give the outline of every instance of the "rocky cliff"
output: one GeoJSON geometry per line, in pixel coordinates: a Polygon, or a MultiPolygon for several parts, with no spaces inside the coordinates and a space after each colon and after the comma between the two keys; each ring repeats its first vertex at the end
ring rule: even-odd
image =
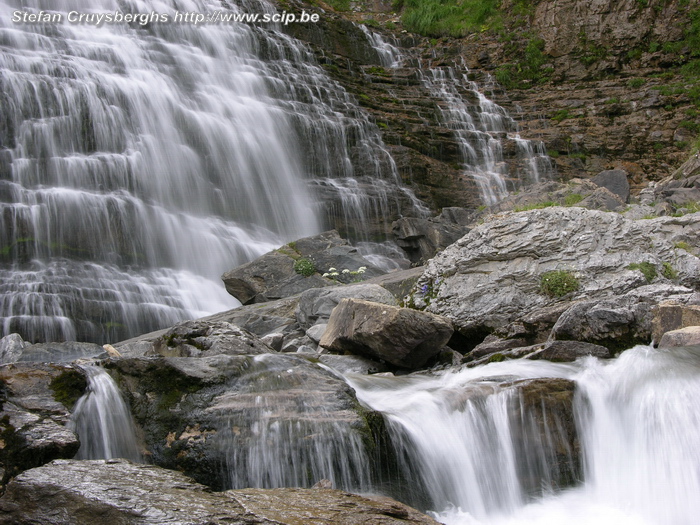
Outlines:
{"type": "MultiPolygon", "coordinates": [[[[322,15],[320,24],[289,26],[291,34],[311,44],[325,69],[353,95],[375,120],[404,180],[435,209],[450,206],[479,207],[474,179],[465,171],[455,134],[440,116],[446,102],[430,94],[423,79],[430,68],[451,68],[457,75],[476,82],[480,91],[508,110],[518,122],[520,138],[541,140],[556,167],[554,177],[565,179],[592,176],[603,170],[619,168],[627,171],[634,195],[649,181],[667,177],[690,156],[700,125],[698,121],[697,63],[698,3],[685,0],[625,0],[620,2],[569,0],[542,0],[534,2],[502,0],[495,16],[479,30],[469,31],[462,38],[421,36],[404,29],[406,9],[385,0],[338,3],[297,4],[300,8],[315,9],[322,15]],[[404,60],[388,68],[367,37],[367,28],[397,46],[404,60]]],[[[505,163],[518,163],[510,139],[512,132],[502,137],[505,163]]],[[[481,102],[460,87],[462,98],[474,108],[481,102]]]]}

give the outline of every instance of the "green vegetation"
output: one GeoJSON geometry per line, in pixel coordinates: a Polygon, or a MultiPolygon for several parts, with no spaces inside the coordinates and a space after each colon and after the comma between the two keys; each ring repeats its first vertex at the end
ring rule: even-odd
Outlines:
{"type": "Polygon", "coordinates": [[[572,193],[565,196],[564,203],[565,206],[573,206],[577,204],[583,200],[583,195],[576,193],[572,193]]]}
{"type": "Polygon", "coordinates": [[[568,110],[566,109],[560,109],[555,112],[551,119],[556,121],[559,122],[563,121],[563,120],[571,118],[571,116],[568,110]]]}
{"type": "Polygon", "coordinates": [[[673,205],[674,211],[671,215],[675,217],[679,217],[687,214],[700,212],[700,202],[690,201],[679,205],[673,205]]]}
{"type": "Polygon", "coordinates": [[[314,264],[310,259],[306,258],[301,258],[296,260],[293,267],[295,272],[307,278],[317,272],[314,264]]]}
{"type": "Polygon", "coordinates": [[[555,206],[559,205],[553,201],[544,201],[544,202],[529,204],[521,206],[515,207],[514,210],[516,212],[520,212],[546,208],[555,206]]]}
{"type": "Polygon", "coordinates": [[[674,244],[675,248],[683,250],[689,253],[693,254],[693,250],[692,246],[688,243],[684,241],[679,241],[674,244]]]}
{"type": "Polygon", "coordinates": [[[642,78],[633,78],[635,79],[630,79],[627,83],[628,87],[633,88],[638,88],[642,86],[646,83],[646,80],[642,78]]]}
{"type": "Polygon", "coordinates": [[[540,292],[551,297],[562,297],[579,289],[580,285],[579,281],[571,272],[563,270],[556,270],[546,272],[540,276],[540,292]]]}
{"type": "Polygon", "coordinates": [[[643,275],[648,283],[651,283],[657,275],[656,266],[650,262],[644,262],[640,263],[633,263],[628,266],[627,269],[632,270],[639,270],[643,275]]]}
{"type": "Polygon", "coordinates": [[[349,11],[350,9],[350,0],[327,0],[327,3],[334,9],[338,11],[349,11]]]}
{"type": "Polygon", "coordinates": [[[675,280],[678,276],[678,272],[674,269],[670,263],[664,261],[661,272],[662,276],[670,280],[675,280]]]}
{"type": "Polygon", "coordinates": [[[499,0],[400,0],[393,6],[397,8],[403,7],[402,24],[410,31],[426,36],[438,37],[442,36],[461,37],[465,36],[471,32],[493,29],[500,20],[498,13],[499,0]]]}
{"type": "Polygon", "coordinates": [[[516,56],[518,62],[505,64],[500,66],[496,69],[495,76],[497,81],[506,88],[523,88],[533,84],[545,82],[549,80],[554,70],[550,67],[544,67],[548,61],[548,56],[544,54],[544,40],[532,36],[525,46],[523,51],[516,56]]]}

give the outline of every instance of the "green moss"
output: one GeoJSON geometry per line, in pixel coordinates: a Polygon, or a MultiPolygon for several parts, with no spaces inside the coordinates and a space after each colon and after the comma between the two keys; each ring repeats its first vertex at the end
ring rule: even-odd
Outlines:
{"type": "Polygon", "coordinates": [[[486,362],[488,363],[501,362],[505,361],[506,357],[501,353],[495,353],[490,356],[486,362]]]}
{"type": "Polygon", "coordinates": [[[649,262],[643,262],[639,263],[634,263],[630,264],[627,268],[631,270],[639,270],[644,276],[647,282],[651,283],[657,275],[657,271],[656,267],[653,263],[649,262]]]}
{"type": "Polygon", "coordinates": [[[563,270],[556,270],[546,272],[540,276],[540,293],[553,297],[562,297],[579,289],[580,285],[579,281],[571,272],[563,270]]]}
{"type": "Polygon", "coordinates": [[[49,386],[53,393],[54,399],[62,404],[71,410],[80,397],[84,394],[87,387],[87,381],[84,375],[77,370],[66,370],[59,375],[50,382],[49,386]]]}
{"type": "Polygon", "coordinates": [[[566,109],[561,109],[557,111],[556,111],[554,115],[550,118],[553,120],[560,122],[571,117],[568,110],[566,109]]]}

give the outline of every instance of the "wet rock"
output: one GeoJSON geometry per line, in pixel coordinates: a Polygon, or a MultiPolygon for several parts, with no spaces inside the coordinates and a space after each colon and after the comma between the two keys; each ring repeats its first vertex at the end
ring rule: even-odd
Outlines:
{"type": "Polygon", "coordinates": [[[392,224],[392,233],[398,245],[407,253],[409,260],[414,263],[423,263],[467,233],[470,229],[469,225],[474,221],[474,212],[461,208],[444,208],[442,213],[436,217],[430,218],[402,218],[392,224]]]}
{"type": "Polygon", "coordinates": [[[384,288],[376,284],[357,284],[345,286],[337,286],[330,288],[308,290],[301,295],[295,314],[301,329],[308,329],[314,324],[327,322],[333,310],[343,298],[349,298],[360,299],[390,305],[396,305],[397,301],[393,294],[384,288]]]}
{"type": "Polygon", "coordinates": [[[551,341],[545,345],[543,349],[528,356],[527,359],[536,360],[543,359],[555,362],[571,362],[581,357],[591,356],[601,358],[607,358],[612,357],[611,353],[607,347],[578,341],[551,341]]]}
{"type": "Polygon", "coordinates": [[[386,364],[359,356],[346,355],[322,354],[318,356],[319,361],[342,374],[354,373],[357,374],[371,374],[387,372],[388,368],[386,364]]]}
{"type": "Polygon", "coordinates": [[[219,354],[214,356],[122,359],[110,361],[104,365],[122,388],[136,422],[142,430],[150,462],[168,468],[179,470],[216,489],[255,486],[310,486],[324,478],[331,479],[336,487],[344,488],[368,486],[370,469],[367,462],[374,452],[372,423],[358,403],[353,390],[339,377],[299,354],[269,353],[249,356],[219,354]],[[295,457],[293,464],[280,469],[279,457],[295,457]]]}
{"type": "Polygon", "coordinates": [[[517,457],[540,457],[539,461],[527,463],[521,461],[518,466],[520,478],[526,491],[535,494],[541,491],[541,479],[551,480],[555,487],[561,488],[573,485],[580,480],[581,468],[580,445],[576,428],[574,409],[575,383],[569,380],[554,378],[521,380],[501,385],[513,390],[514,396],[512,404],[514,413],[511,418],[515,425],[512,432],[517,457]]]}
{"type": "Polygon", "coordinates": [[[450,321],[439,316],[406,308],[401,308],[355,299],[343,299],[333,311],[322,339],[319,344],[333,352],[358,354],[374,359],[382,360],[402,368],[417,368],[422,366],[432,357],[438,354],[452,336],[453,331],[450,321]]]}
{"type": "Polygon", "coordinates": [[[107,353],[102,346],[93,343],[89,343],[69,341],[70,342],[63,342],[39,343],[30,345],[23,348],[22,353],[17,360],[21,362],[51,362],[58,363],[62,362],[67,363],[78,359],[107,357],[107,353]]]}
{"type": "Polygon", "coordinates": [[[78,436],[66,426],[70,419],[70,409],[87,388],[87,381],[81,370],[73,366],[38,363],[16,363],[0,367],[0,461],[2,468],[1,484],[24,470],[38,466],[57,458],[72,458],[80,446],[78,436]]]}
{"type": "Polygon", "coordinates": [[[96,523],[154,525],[170,524],[179,525],[198,523],[213,525],[233,524],[247,525],[264,524],[295,525],[312,521],[345,525],[394,524],[438,525],[435,521],[413,509],[388,498],[367,498],[332,489],[250,489],[215,493],[180,473],[149,465],[134,464],[123,460],[70,461],[58,460],[48,465],[25,472],[10,483],[0,501],[3,523],[18,525],[28,523],[58,524],[71,523],[81,524],[96,523]]]}
{"type": "Polygon", "coordinates": [[[683,328],[667,332],[663,335],[659,343],[659,348],[667,348],[693,346],[700,346],[700,326],[690,326],[683,328]]]}
{"type": "Polygon", "coordinates": [[[483,342],[478,345],[470,352],[469,356],[474,359],[477,359],[493,353],[499,352],[525,346],[527,345],[527,341],[521,338],[513,339],[501,339],[494,335],[490,335],[485,338],[483,342]]]}

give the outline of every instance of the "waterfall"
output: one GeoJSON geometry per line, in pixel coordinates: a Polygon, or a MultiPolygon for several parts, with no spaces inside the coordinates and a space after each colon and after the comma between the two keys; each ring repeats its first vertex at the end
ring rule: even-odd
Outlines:
{"type": "Polygon", "coordinates": [[[175,12],[270,12],[273,6],[263,2],[244,6],[226,5],[214,0],[104,0],[0,1],[0,105],[0,320],[3,334],[18,332],[27,340],[80,340],[110,342],[236,306],[219,281],[221,273],[292,240],[335,226],[363,239],[373,222],[390,221],[402,205],[414,206],[398,183],[395,166],[375,126],[347,92],[324,72],[306,46],[270,26],[258,27],[241,23],[225,24],[158,23],[138,24],[13,23],[13,10],[48,11],[66,16],[69,11],[155,13],[173,17],[175,12]]]}
{"type": "Polygon", "coordinates": [[[426,67],[420,58],[408,57],[396,46],[385,41],[381,35],[361,25],[362,30],[378,55],[382,66],[392,69],[403,67],[413,67],[417,69],[420,81],[431,98],[435,99],[442,124],[453,132],[462,160],[462,172],[476,182],[482,202],[487,205],[494,204],[507,196],[511,190],[549,178],[553,172],[553,167],[542,142],[520,138],[518,124],[505,109],[492,101],[483,92],[493,91],[493,79],[489,75],[485,84],[481,86],[468,78],[469,71],[465,65],[456,63],[452,66],[426,67]]]}
{"type": "MultiPolygon", "coordinates": [[[[309,376],[305,359],[291,356],[262,355],[254,357],[245,372],[237,381],[235,390],[222,397],[206,411],[225,423],[217,425],[223,430],[215,437],[225,454],[230,488],[260,487],[265,488],[288,487],[309,487],[322,480],[330,480],[332,487],[365,492],[370,489],[370,464],[363,437],[356,427],[356,417],[334,397],[335,392],[318,385],[319,377],[309,376]]],[[[330,372],[322,371],[318,374],[322,378],[330,372]]]]}
{"type": "Polygon", "coordinates": [[[589,358],[570,364],[518,361],[494,363],[478,368],[393,378],[350,375],[349,380],[364,404],[385,414],[405,475],[422,495],[410,494],[408,500],[431,511],[438,520],[449,525],[544,525],[565,523],[584,525],[595,523],[606,525],[689,525],[696,522],[700,507],[700,417],[695,407],[700,393],[700,354],[686,349],[660,350],[642,346],[624,352],[618,359],[606,361],[589,358]],[[548,474],[555,465],[561,423],[551,418],[540,433],[527,432],[529,415],[513,389],[514,380],[539,378],[566,378],[576,383],[574,404],[584,472],[570,479],[579,481],[563,491],[548,474]]]}
{"type": "Polygon", "coordinates": [[[74,408],[70,426],[79,436],[81,445],[76,456],[77,459],[100,459],[123,458],[138,462],[143,461],[136,438],[135,427],[129,409],[124,401],[114,380],[101,368],[93,366],[82,366],[88,377],[87,392],[79,399],[74,408]]]}
{"type": "Polygon", "coordinates": [[[522,139],[519,135],[517,122],[501,107],[488,98],[474,81],[469,80],[466,68],[444,67],[422,70],[422,82],[432,95],[442,101],[439,108],[443,124],[453,131],[463,160],[463,172],[474,179],[479,189],[482,201],[487,205],[492,205],[506,197],[513,190],[525,185],[539,182],[541,178],[551,176],[552,166],[542,144],[522,139]],[[515,152],[510,153],[510,160],[504,152],[509,142],[514,142],[515,152]]]}

